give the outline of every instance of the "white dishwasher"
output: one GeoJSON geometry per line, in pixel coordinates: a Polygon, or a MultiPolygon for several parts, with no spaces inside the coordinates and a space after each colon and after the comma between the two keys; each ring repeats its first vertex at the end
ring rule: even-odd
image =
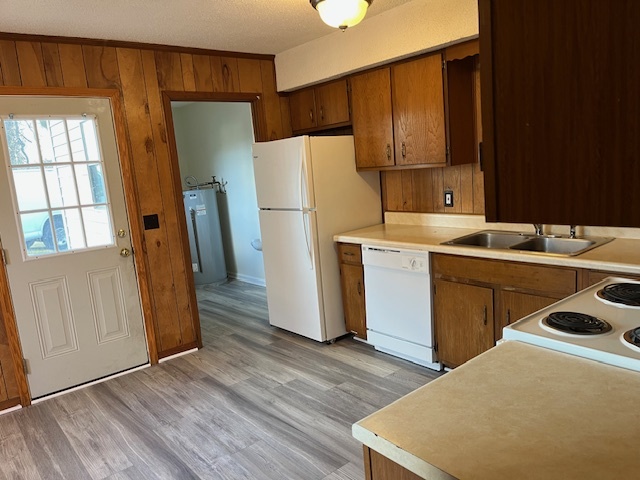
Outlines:
{"type": "Polygon", "coordinates": [[[367,326],[367,339],[376,349],[432,369],[441,370],[441,365],[437,362],[434,350],[430,272],[428,252],[362,245],[362,252],[366,292],[365,299],[367,326]]]}

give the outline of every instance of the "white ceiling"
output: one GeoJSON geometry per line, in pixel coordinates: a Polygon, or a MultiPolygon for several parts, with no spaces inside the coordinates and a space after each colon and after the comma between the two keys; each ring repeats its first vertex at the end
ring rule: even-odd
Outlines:
{"type": "MultiPolygon", "coordinates": [[[[331,34],[337,30],[325,25],[307,0],[45,0],[1,0],[0,31],[4,32],[130,41],[242,52],[276,54],[320,37],[331,34]]],[[[367,18],[405,3],[411,0],[375,0],[370,7],[367,18]]]]}

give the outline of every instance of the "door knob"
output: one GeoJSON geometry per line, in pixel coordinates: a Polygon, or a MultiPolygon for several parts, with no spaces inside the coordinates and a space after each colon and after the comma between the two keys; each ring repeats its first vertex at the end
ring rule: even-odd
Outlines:
{"type": "Polygon", "coordinates": [[[129,257],[131,255],[131,251],[127,248],[123,248],[120,252],[120,255],[123,257],[129,257]]]}
{"type": "Polygon", "coordinates": [[[120,238],[124,238],[126,235],[126,231],[123,229],[119,229],[117,233],[118,237],[120,238]]]}

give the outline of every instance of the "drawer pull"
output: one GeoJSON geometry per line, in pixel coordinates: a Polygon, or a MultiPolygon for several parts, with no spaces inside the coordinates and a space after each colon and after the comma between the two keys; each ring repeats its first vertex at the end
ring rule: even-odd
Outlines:
{"type": "Polygon", "coordinates": [[[487,307],[485,304],[483,312],[483,322],[485,326],[486,326],[488,322],[487,313],[487,307]]]}
{"type": "Polygon", "coordinates": [[[343,255],[348,256],[355,256],[355,254],[351,252],[346,252],[344,253],[343,254],[343,255]]]}
{"type": "Polygon", "coordinates": [[[358,295],[362,295],[362,290],[361,283],[359,280],[357,286],[358,295]]]}
{"type": "Polygon", "coordinates": [[[510,317],[510,309],[507,310],[506,321],[507,325],[510,325],[511,322],[510,317]]]}
{"type": "Polygon", "coordinates": [[[392,160],[391,159],[391,149],[390,144],[387,144],[386,149],[386,153],[388,161],[392,160]]]}
{"type": "Polygon", "coordinates": [[[403,159],[406,159],[406,145],[404,141],[403,140],[401,147],[401,151],[403,159]]]}

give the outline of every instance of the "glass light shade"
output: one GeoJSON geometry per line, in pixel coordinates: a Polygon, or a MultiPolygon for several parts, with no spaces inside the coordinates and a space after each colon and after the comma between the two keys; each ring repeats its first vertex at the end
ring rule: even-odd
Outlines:
{"type": "Polygon", "coordinates": [[[368,0],[322,0],[317,4],[316,8],[322,20],[328,25],[337,28],[345,29],[361,22],[365,16],[369,5],[368,0]]]}

